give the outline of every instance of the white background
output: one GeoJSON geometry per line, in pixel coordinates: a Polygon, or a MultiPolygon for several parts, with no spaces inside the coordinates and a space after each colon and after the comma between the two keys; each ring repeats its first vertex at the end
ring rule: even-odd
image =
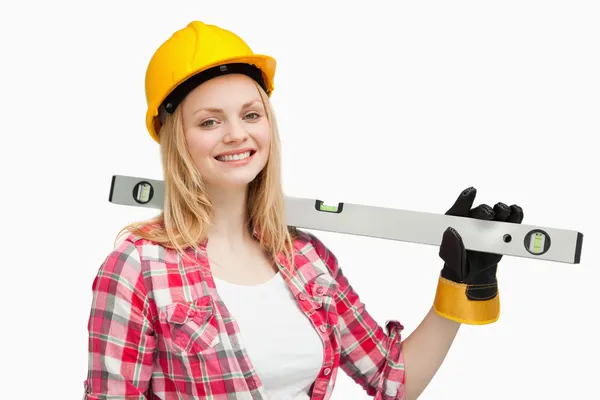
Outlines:
{"type": "MultiPolygon", "coordinates": [[[[502,316],[498,323],[484,327],[464,326],[446,360],[421,399],[597,399],[599,346],[598,339],[598,211],[600,73],[600,9],[595,1],[517,1],[324,2],[211,1],[77,2],[6,2],[0,14],[1,43],[2,179],[2,318],[2,398],[70,399],[81,398],[87,365],[87,325],[93,276],[112,247],[115,235],[125,223],[155,215],[153,211],[114,205],[107,201],[112,174],[162,179],[158,148],[145,131],[144,71],[154,50],[173,32],[195,19],[222,26],[241,35],[256,52],[273,55],[278,61],[274,102],[281,127],[285,191],[287,195],[444,213],[461,191],[472,184],[480,191],[476,202],[519,204],[526,210],[524,223],[582,231],[585,235],[581,265],[573,265],[507,257],[501,263],[502,316]]],[[[409,335],[431,306],[441,262],[435,247],[316,232],[340,259],[346,274],[378,322],[399,318],[409,335]]],[[[361,389],[341,373],[334,396],[335,400],[368,398],[361,389]]]]}

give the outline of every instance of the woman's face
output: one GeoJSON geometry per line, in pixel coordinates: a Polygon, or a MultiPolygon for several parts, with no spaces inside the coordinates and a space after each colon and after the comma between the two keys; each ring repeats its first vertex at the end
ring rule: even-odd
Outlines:
{"type": "Polygon", "coordinates": [[[270,145],[270,125],[258,90],[253,80],[245,75],[231,74],[209,80],[193,90],[182,103],[183,127],[191,157],[207,186],[233,187],[246,185],[256,178],[267,162],[270,145]]]}

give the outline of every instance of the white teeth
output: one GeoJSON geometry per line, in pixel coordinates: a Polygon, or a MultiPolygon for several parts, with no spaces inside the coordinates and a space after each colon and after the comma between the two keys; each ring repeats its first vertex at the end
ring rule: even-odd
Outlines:
{"type": "Polygon", "coordinates": [[[251,153],[252,152],[248,151],[246,152],[237,154],[221,156],[217,157],[218,160],[227,162],[228,161],[232,161],[245,159],[249,157],[251,153]]]}

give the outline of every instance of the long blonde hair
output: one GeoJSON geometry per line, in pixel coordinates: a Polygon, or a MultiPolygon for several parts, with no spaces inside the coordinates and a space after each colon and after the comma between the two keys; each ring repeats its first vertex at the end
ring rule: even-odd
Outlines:
{"type": "MultiPolygon", "coordinates": [[[[187,246],[199,250],[198,246],[206,237],[213,213],[213,205],[206,192],[203,181],[192,160],[187,147],[182,122],[181,106],[173,114],[166,119],[159,132],[164,181],[164,206],[162,212],[154,218],[129,224],[122,229],[117,236],[117,240],[123,235],[129,232],[137,236],[150,240],[167,248],[173,248],[182,254],[187,246]]],[[[276,118],[269,98],[262,88],[256,83],[270,124],[271,143],[268,160],[264,168],[249,185],[247,203],[247,226],[251,233],[258,227],[260,244],[269,252],[274,262],[280,252],[284,254],[290,266],[293,260],[293,242],[296,230],[287,226],[285,215],[284,202],[281,174],[281,143],[276,118]]]]}

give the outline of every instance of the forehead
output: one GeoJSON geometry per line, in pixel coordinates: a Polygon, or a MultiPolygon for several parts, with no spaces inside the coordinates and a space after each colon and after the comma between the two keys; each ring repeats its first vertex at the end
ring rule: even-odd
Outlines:
{"type": "Polygon", "coordinates": [[[262,100],[255,81],[249,77],[241,74],[230,74],[215,78],[203,83],[190,92],[183,103],[184,111],[201,107],[209,107],[226,109],[234,107],[238,108],[252,100],[262,100]]]}

